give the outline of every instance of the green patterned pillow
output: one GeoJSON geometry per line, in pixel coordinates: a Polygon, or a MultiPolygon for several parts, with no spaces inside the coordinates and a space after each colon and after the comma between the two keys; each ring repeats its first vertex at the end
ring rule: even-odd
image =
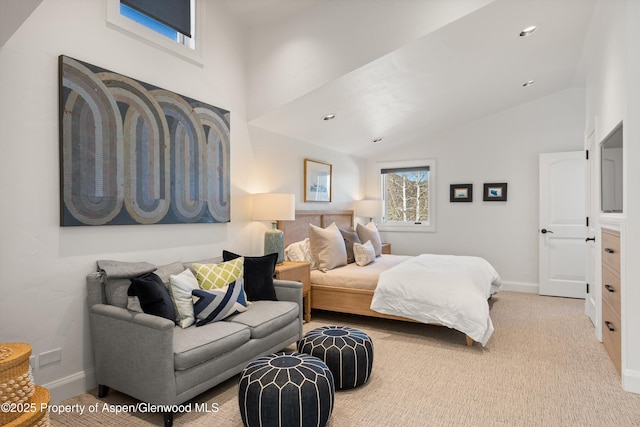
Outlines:
{"type": "Polygon", "coordinates": [[[244,266],[244,256],[230,261],[224,262],[217,264],[201,264],[195,263],[191,266],[195,271],[198,283],[201,289],[208,290],[219,288],[226,286],[240,278],[243,278],[244,266]]]}

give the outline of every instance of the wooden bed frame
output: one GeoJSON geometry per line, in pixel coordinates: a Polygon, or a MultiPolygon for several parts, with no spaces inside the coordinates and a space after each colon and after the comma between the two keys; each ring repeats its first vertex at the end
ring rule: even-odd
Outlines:
{"type": "MultiPolygon", "coordinates": [[[[368,290],[319,285],[311,282],[311,308],[360,315],[414,322],[412,319],[380,313],[370,309],[374,291],[368,290]]],[[[338,227],[350,229],[354,227],[354,212],[350,210],[329,210],[325,211],[311,210],[298,210],[294,221],[278,221],[278,228],[284,232],[284,241],[285,247],[295,242],[303,240],[308,237],[309,224],[324,228],[335,222],[338,227]]],[[[465,334],[467,345],[472,346],[475,341],[465,334]]]]}

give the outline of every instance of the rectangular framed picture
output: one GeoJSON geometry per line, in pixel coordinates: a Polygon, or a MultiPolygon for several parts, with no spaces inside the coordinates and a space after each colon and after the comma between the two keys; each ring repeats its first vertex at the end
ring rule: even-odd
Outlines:
{"type": "Polygon", "coordinates": [[[472,202],[473,198],[473,184],[450,184],[450,202],[472,202]]]}
{"type": "Polygon", "coordinates": [[[507,183],[484,183],[483,201],[507,201],[507,183]]]}
{"type": "Polygon", "coordinates": [[[332,165],[328,163],[306,159],[304,161],[304,202],[331,202],[332,186],[332,165]]]}

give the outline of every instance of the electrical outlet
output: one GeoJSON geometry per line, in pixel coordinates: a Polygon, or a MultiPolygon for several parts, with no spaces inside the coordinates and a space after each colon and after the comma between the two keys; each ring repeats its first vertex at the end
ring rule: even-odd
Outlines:
{"type": "Polygon", "coordinates": [[[39,354],[39,365],[40,367],[57,362],[61,361],[61,347],[56,349],[45,352],[39,354]]]}
{"type": "Polygon", "coordinates": [[[30,356],[29,360],[30,366],[32,370],[36,370],[38,367],[38,357],[34,355],[35,356],[30,356]]]}

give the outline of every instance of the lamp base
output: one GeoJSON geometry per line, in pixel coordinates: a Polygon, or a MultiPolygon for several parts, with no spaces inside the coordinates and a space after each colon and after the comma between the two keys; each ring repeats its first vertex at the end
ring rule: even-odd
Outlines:
{"type": "Polygon", "coordinates": [[[284,260],[284,233],[276,228],[277,223],[273,222],[273,228],[265,232],[264,247],[264,254],[278,253],[277,264],[281,264],[284,260]]]}

